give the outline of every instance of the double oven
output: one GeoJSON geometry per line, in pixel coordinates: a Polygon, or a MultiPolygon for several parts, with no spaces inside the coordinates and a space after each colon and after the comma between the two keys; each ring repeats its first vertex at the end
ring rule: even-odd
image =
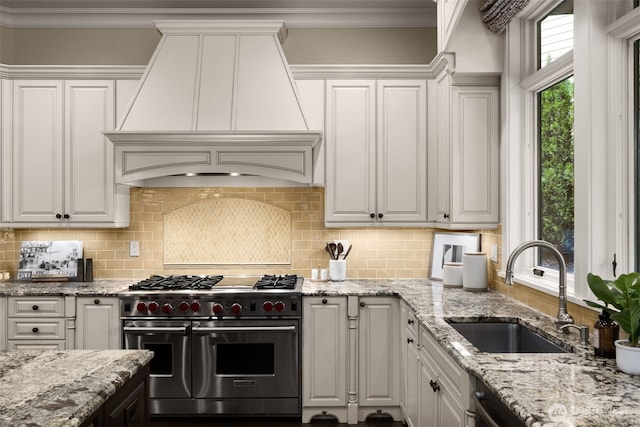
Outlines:
{"type": "MultiPolygon", "coordinates": [[[[301,416],[300,330],[301,326],[301,296],[302,278],[294,276],[265,276],[261,278],[223,278],[217,275],[218,282],[209,289],[170,289],[166,287],[140,290],[134,287],[121,297],[121,315],[123,330],[123,346],[127,349],[148,349],[154,352],[150,372],[150,411],[152,416],[170,415],[279,416],[301,416]]],[[[201,276],[187,276],[197,281],[201,276]]],[[[156,280],[173,280],[174,276],[156,280]]]]}

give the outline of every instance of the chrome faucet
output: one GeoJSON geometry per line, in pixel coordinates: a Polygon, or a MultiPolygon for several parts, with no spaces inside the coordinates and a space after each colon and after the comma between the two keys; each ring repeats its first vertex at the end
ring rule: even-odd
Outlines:
{"type": "Polygon", "coordinates": [[[537,240],[533,240],[521,244],[514,249],[510,255],[507,261],[505,273],[505,284],[512,285],[513,266],[516,259],[524,250],[533,247],[538,247],[548,249],[555,257],[559,265],[559,306],[556,323],[557,328],[557,332],[567,333],[568,329],[562,326],[574,323],[574,319],[567,311],[566,276],[566,264],[562,255],[557,248],[547,241],[537,240]]]}

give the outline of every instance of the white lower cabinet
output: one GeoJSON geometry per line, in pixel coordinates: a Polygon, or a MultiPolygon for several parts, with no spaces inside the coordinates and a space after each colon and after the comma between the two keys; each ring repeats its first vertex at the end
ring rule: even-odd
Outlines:
{"type": "Polygon", "coordinates": [[[454,362],[422,326],[420,332],[420,362],[421,366],[420,383],[420,427],[462,427],[475,425],[474,414],[469,410],[470,406],[471,381],[470,375],[454,362]]]}
{"type": "Polygon", "coordinates": [[[395,420],[400,420],[400,352],[398,344],[399,300],[395,297],[328,296],[324,297],[303,297],[302,354],[303,394],[302,422],[307,423],[315,417],[332,417],[343,423],[354,424],[365,419],[368,415],[382,413],[391,415],[395,420]]]}
{"type": "Polygon", "coordinates": [[[449,356],[423,326],[418,326],[414,311],[403,301],[400,306],[400,333],[403,344],[403,363],[402,374],[404,390],[401,406],[403,411],[404,420],[409,427],[475,427],[474,414],[470,410],[471,377],[449,356]]]}
{"type": "Polygon", "coordinates": [[[76,349],[117,349],[121,348],[120,321],[119,314],[119,299],[116,297],[76,297],[76,304],[77,315],[76,320],[76,349]]]}
{"type": "Polygon", "coordinates": [[[303,382],[303,422],[308,422],[311,417],[325,413],[333,415],[342,420],[346,419],[347,391],[347,297],[305,297],[303,304],[302,347],[303,382]]]}
{"type": "Polygon", "coordinates": [[[74,334],[68,331],[74,327],[75,308],[73,305],[74,297],[42,297],[28,296],[26,297],[9,297],[7,301],[7,346],[8,350],[27,349],[73,349],[75,344],[74,334]]]}
{"type": "Polygon", "coordinates": [[[399,300],[395,297],[372,296],[374,297],[359,297],[358,351],[359,349],[358,366],[359,377],[358,386],[358,420],[363,422],[370,413],[383,413],[391,415],[395,419],[400,419],[399,407],[400,387],[400,355],[397,332],[399,328],[399,300]]]}

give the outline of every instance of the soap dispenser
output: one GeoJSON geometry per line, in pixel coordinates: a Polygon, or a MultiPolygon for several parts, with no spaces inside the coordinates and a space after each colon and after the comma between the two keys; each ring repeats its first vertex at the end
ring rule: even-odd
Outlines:
{"type": "Polygon", "coordinates": [[[593,337],[594,353],[597,356],[609,358],[616,358],[615,340],[618,340],[619,334],[619,327],[618,323],[611,319],[609,311],[603,310],[598,319],[594,325],[594,333],[593,337]]]}

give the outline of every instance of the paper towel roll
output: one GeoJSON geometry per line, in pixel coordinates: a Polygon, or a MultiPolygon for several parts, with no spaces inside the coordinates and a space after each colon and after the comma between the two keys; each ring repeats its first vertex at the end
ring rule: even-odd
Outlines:
{"type": "Polygon", "coordinates": [[[443,286],[448,287],[462,287],[463,281],[463,262],[445,262],[443,268],[443,286]]]}
{"type": "Polygon", "coordinates": [[[463,289],[469,291],[487,291],[487,260],[485,252],[468,252],[463,254],[463,289]]]}

